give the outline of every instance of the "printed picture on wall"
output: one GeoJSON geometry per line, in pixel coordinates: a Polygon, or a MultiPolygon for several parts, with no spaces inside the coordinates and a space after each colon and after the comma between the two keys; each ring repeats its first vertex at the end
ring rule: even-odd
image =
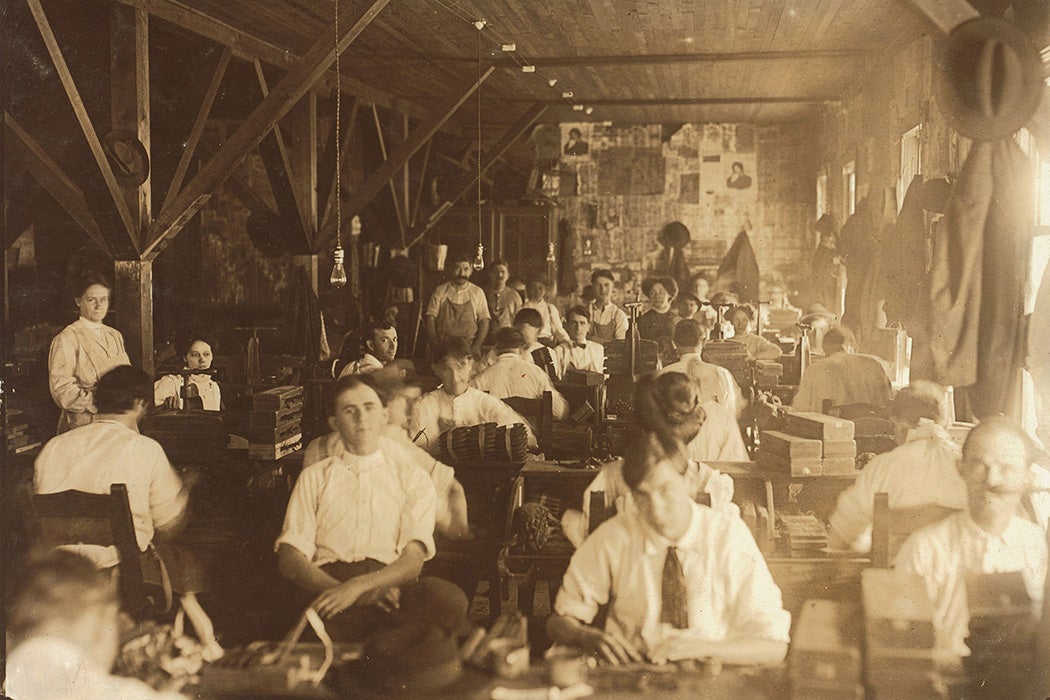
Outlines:
{"type": "Polygon", "coordinates": [[[562,135],[562,158],[566,160],[574,160],[591,159],[591,125],[587,123],[562,123],[561,127],[562,135]]]}
{"type": "Polygon", "coordinates": [[[751,176],[746,173],[744,164],[740,161],[734,161],[731,165],[731,173],[726,182],[726,187],[736,190],[743,190],[750,189],[753,184],[751,176]]]}

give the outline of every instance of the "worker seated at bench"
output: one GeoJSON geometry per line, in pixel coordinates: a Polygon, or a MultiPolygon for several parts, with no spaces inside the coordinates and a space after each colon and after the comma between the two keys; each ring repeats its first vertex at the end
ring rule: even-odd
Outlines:
{"type": "MultiPolygon", "coordinates": [[[[393,459],[408,459],[426,473],[434,485],[436,498],[435,513],[435,533],[451,540],[468,539],[470,535],[466,498],[462,485],[456,478],[452,467],[441,462],[411,441],[408,435],[408,412],[413,401],[419,397],[419,388],[406,386],[401,380],[397,368],[387,368],[368,373],[368,384],[375,389],[387,410],[388,422],[382,429],[379,444],[379,450],[393,459]]],[[[328,458],[343,449],[341,436],[337,429],[311,440],[304,452],[303,461],[304,468],[328,458]]],[[[338,391],[340,385],[337,381],[334,390],[338,391]]]]}
{"type": "Polygon", "coordinates": [[[781,595],[745,522],[730,511],[700,505],[691,500],[685,479],[686,459],[680,444],[651,433],[631,436],[624,456],[623,477],[631,491],[637,512],[617,514],[591,534],[573,555],[546,629],[555,643],[582,648],[613,664],[647,660],[657,663],[687,659],[710,659],[733,664],[776,664],[782,662],[788,649],[790,614],[783,609],[781,595]],[[609,605],[604,629],[590,626],[601,606],[609,605]]]}
{"type": "MultiPolygon", "coordinates": [[[[537,358],[545,356],[552,359],[549,347],[538,340],[542,322],[540,312],[534,308],[525,307],[518,311],[514,318],[513,327],[521,332],[525,340],[525,346],[523,354],[523,359],[534,364],[541,365],[537,358]],[[538,356],[535,351],[541,351],[538,356]]],[[[497,347],[491,347],[480,362],[481,370],[496,363],[499,353],[497,347]]]]}
{"type": "MultiPolygon", "coordinates": [[[[183,409],[182,393],[184,386],[189,395],[200,396],[203,410],[216,411],[221,410],[221,393],[219,387],[209,373],[191,374],[187,377],[176,374],[165,375],[154,383],[154,404],[172,409],[183,409]]],[[[200,336],[195,336],[188,339],[184,349],[184,370],[207,370],[211,368],[213,357],[212,345],[200,336]]]]}
{"type": "Polygon", "coordinates": [[[722,405],[734,418],[740,415],[744,407],[743,394],[738,384],[730,372],[723,367],[703,360],[701,354],[704,332],[700,324],[692,319],[684,319],[675,324],[673,341],[679,360],[663,368],[662,372],[678,372],[688,375],[698,386],[701,404],[716,402],[722,405]]]}
{"type": "Polygon", "coordinates": [[[433,369],[442,383],[438,388],[424,395],[413,404],[409,426],[409,433],[415,442],[432,454],[438,452],[440,435],[451,428],[493,423],[503,426],[519,423],[525,426],[528,433],[528,447],[536,448],[536,439],[526,420],[501,400],[469,385],[473,377],[475,361],[468,345],[461,339],[453,338],[439,344],[435,347],[433,369]]]}
{"type": "Polygon", "coordinates": [[[12,578],[14,587],[7,619],[8,650],[6,692],[18,700],[52,700],[58,698],[132,698],[144,700],[172,700],[185,697],[177,692],[158,692],[138,679],[114,677],[109,673],[119,652],[119,602],[112,577],[96,568],[90,559],[76,553],[56,549],[33,561],[22,575],[12,578]]]}
{"type": "Polygon", "coordinates": [[[516,328],[500,328],[496,335],[497,361],[481,371],[471,382],[472,386],[499,399],[514,397],[520,397],[532,399],[541,398],[544,392],[552,392],[553,417],[557,420],[564,420],[568,414],[568,404],[565,399],[554,387],[549,375],[533,362],[525,357],[526,341],[524,334],[516,328]]]}
{"type": "Polygon", "coordinates": [[[556,368],[559,378],[563,378],[568,370],[573,369],[604,373],[605,349],[603,345],[587,338],[591,327],[590,315],[586,307],[575,306],[566,311],[565,327],[570,339],[569,342],[564,342],[555,347],[552,352],[556,368]]]}
{"type": "Polygon", "coordinates": [[[1032,474],[1030,470],[1033,450],[1030,440],[1022,428],[1007,417],[993,417],[983,421],[970,432],[963,446],[958,468],[967,489],[968,509],[912,533],[897,553],[896,568],[903,573],[921,575],[934,610],[934,627],[937,649],[949,656],[965,656],[970,652],[965,643],[969,629],[969,615],[966,591],[966,576],[993,573],[1021,572],[1030,598],[1037,611],[1042,603],[1048,556],[1046,535],[1040,526],[1019,516],[1023,497],[1031,486],[1032,474]]]}
{"type": "Polygon", "coordinates": [[[369,336],[365,341],[365,351],[360,358],[347,364],[340,373],[339,377],[354,374],[362,374],[380,370],[394,362],[398,347],[398,336],[396,326],[384,320],[379,320],[370,325],[369,336]]]}
{"type": "Polygon", "coordinates": [[[899,446],[870,460],[851,485],[839,495],[837,506],[830,519],[829,545],[836,549],[850,547],[859,552],[870,551],[875,493],[888,493],[890,509],[901,509],[927,506],[961,510],[967,506],[966,486],[958,471],[959,449],[946,431],[948,421],[946,392],[933,382],[918,380],[900,391],[891,404],[891,415],[899,446]]]}
{"type": "Polygon", "coordinates": [[[889,404],[891,396],[891,385],[882,360],[874,356],[856,353],[856,341],[853,331],[842,325],[833,327],[824,335],[823,344],[826,355],[823,359],[816,360],[805,370],[792,403],[792,409],[805,412],[822,412],[825,399],[831,399],[832,407],[860,403],[883,407],[889,404]]]}
{"type": "Polygon", "coordinates": [[[424,562],[434,555],[435,493],[432,481],[408,458],[399,459],[380,444],[383,428],[388,422],[387,409],[366,375],[353,375],[339,379],[329,406],[330,424],[342,437],[334,455],[303,469],[290,496],[282,531],[275,544],[280,572],[301,590],[303,603],[309,603],[327,622],[328,631],[337,641],[359,641],[380,630],[391,629],[426,618],[428,609],[467,609],[463,594],[454,584],[430,577],[418,578],[424,562]]]}

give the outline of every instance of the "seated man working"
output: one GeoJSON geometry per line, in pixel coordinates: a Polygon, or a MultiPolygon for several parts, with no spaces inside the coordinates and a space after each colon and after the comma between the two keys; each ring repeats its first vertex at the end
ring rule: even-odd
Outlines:
{"type": "Polygon", "coordinates": [[[891,510],[924,506],[940,506],[947,509],[965,509],[967,504],[966,486],[958,472],[959,449],[945,429],[947,423],[946,392],[931,382],[919,380],[900,391],[891,404],[891,413],[899,446],[888,453],[878,455],[868,462],[855,481],[839,495],[837,506],[830,519],[829,545],[838,548],[851,547],[857,551],[866,552],[871,548],[871,528],[875,493],[886,492],[891,510]]]}
{"type": "Polygon", "coordinates": [[[30,564],[25,574],[11,580],[15,584],[7,620],[8,647],[6,692],[15,700],[43,700],[93,698],[156,700],[183,698],[178,692],[157,692],[140,680],[109,675],[119,651],[119,605],[113,579],[106,573],[99,571],[85,556],[62,550],[54,550],[30,564]]]}
{"type": "Polygon", "coordinates": [[[546,629],[556,643],[583,648],[613,663],[647,660],[658,663],[686,659],[710,659],[737,664],[779,664],[787,653],[790,616],[782,607],[781,595],[745,522],[727,509],[713,509],[693,502],[683,475],[687,466],[679,444],[646,433],[628,441],[622,475],[632,493],[637,513],[620,513],[602,525],[586,539],[573,556],[546,629]],[[590,626],[601,605],[610,604],[604,630],[590,626]]]}
{"type": "MultiPolygon", "coordinates": [[[[536,351],[541,351],[541,358],[545,353],[547,357],[551,357],[549,348],[538,340],[542,320],[539,313],[535,308],[521,308],[514,318],[513,327],[521,332],[525,340],[525,345],[523,357],[526,361],[538,365],[536,351]]],[[[497,348],[493,347],[486,354],[481,363],[485,368],[495,364],[499,354],[497,348]]]]}
{"type": "Polygon", "coordinates": [[[574,306],[567,311],[565,322],[566,330],[570,338],[569,343],[562,343],[555,347],[552,352],[559,378],[563,378],[567,370],[576,369],[604,373],[604,346],[587,338],[590,327],[590,314],[584,306],[574,306]]]}
{"type": "Polygon", "coordinates": [[[881,360],[874,356],[855,353],[856,341],[853,332],[845,326],[836,326],[827,331],[823,339],[823,346],[827,357],[815,361],[805,370],[792,404],[795,411],[822,412],[824,400],[830,399],[833,406],[861,403],[885,407],[891,398],[891,385],[881,360]]]}
{"type": "Polygon", "coordinates": [[[523,333],[515,328],[502,328],[497,332],[496,341],[497,359],[495,363],[481,371],[471,382],[474,387],[499,399],[514,397],[539,398],[547,391],[552,392],[553,417],[558,420],[563,420],[568,414],[568,404],[562,395],[554,388],[550,378],[544,370],[523,356],[526,342],[523,333]]]}
{"type": "Polygon", "coordinates": [[[409,433],[413,440],[433,454],[438,451],[438,439],[442,433],[454,427],[478,425],[485,423],[495,423],[499,425],[511,425],[519,423],[527,427],[529,447],[536,447],[536,440],[526,420],[502,401],[470,386],[470,382],[473,377],[474,359],[467,344],[460,339],[452,339],[439,345],[435,348],[433,369],[442,383],[438,388],[424,395],[413,404],[409,424],[409,433]]]}
{"type": "Polygon", "coordinates": [[[927,592],[933,605],[937,649],[949,655],[964,656],[970,653],[965,643],[968,634],[969,616],[966,592],[966,576],[974,574],[1021,572],[1030,598],[1038,607],[1042,601],[1047,570],[1047,537],[1039,526],[1018,516],[1021,501],[1030,484],[1031,443],[1021,428],[1008,418],[994,417],[984,421],[972,430],[964,443],[959,469],[967,488],[968,509],[915,532],[905,541],[896,558],[896,568],[906,573],[918,574],[925,580],[927,592]]]}
{"type": "Polygon", "coordinates": [[[675,325],[673,339],[674,345],[680,360],[663,368],[662,372],[679,372],[687,375],[698,384],[701,403],[717,402],[730,411],[735,418],[743,409],[743,396],[741,390],[729,370],[703,360],[700,352],[702,344],[703,330],[697,321],[690,319],[683,319],[675,325]]]}
{"type": "Polygon", "coordinates": [[[366,351],[361,358],[346,365],[340,373],[339,377],[355,374],[361,374],[382,369],[395,359],[398,347],[398,337],[396,327],[392,324],[385,321],[380,321],[373,324],[369,330],[370,336],[365,342],[366,351]]]}
{"type": "Polygon", "coordinates": [[[380,448],[380,437],[388,419],[387,410],[366,374],[341,378],[335,386],[329,408],[329,424],[342,438],[334,455],[303,469],[291,495],[282,531],[275,544],[280,572],[310,598],[316,611],[325,619],[332,638],[342,641],[358,641],[378,629],[396,627],[408,621],[424,619],[431,604],[439,608],[456,607],[464,594],[452,584],[432,577],[416,581],[424,562],[434,555],[435,491],[427,475],[407,458],[392,457],[392,452],[380,448]]]}

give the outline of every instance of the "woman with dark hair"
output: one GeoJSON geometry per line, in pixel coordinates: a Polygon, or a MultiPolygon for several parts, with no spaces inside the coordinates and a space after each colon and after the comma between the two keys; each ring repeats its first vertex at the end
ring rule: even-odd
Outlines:
{"type": "Polygon", "coordinates": [[[669,277],[648,277],[642,283],[642,291],[650,301],[652,307],[637,318],[639,338],[655,341],[659,344],[661,361],[666,364],[676,361],[677,357],[674,351],[672,340],[674,326],[678,319],[671,304],[678,295],[678,286],[675,280],[669,277]]]}
{"type": "MultiPolygon", "coordinates": [[[[208,372],[185,377],[177,374],[165,375],[154,383],[155,404],[177,409],[183,408],[182,389],[185,383],[187,392],[194,392],[201,398],[204,410],[217,411],[221,408],[221,390],[208,372]]],[[[213,353],[211,344],[198,335],[188,337],[184,350],[184,370],[208,370],[212,365],[213,353]]]]}
{"type": "MultiPolygon", "coordinates": [[[[687,375],[675,372],[660,374],[646,374],[635,383],[633,401],[635,422],[642,431],[659,436],[662,440],[679,444],[685,457],[683,474],[693,500],[708,501],[712,507],[736,509],[732,501],[734,490],[732,478],[712,468],[694,456],[707,413],[701,405],[697,386],[687,375]]],[[[616,507],[618,513],[633,509],[630,491],[623,477],[622,460],[616,460],[603,466],[601,471],[588,487],[583,498],[583,512],[567,510],[562,519],[562,526],[567,538],[577,546],[587,536],[591,493],[604,491],[605,503],[616,507]]]]}
{"type": "Polygon", "coordinates": [[[726,320],[730,322],[735,330],[731,340],[742,344],[747,351],[749,360],[776,360],[783,354],[779,346],[754,333],[751,325],[754,318],[754,313],[751,307],[747,305],[738,305],[730,310],[726,315],[726,320]]]}
{"type": "Polygon", "coordinates": [[[73,288],[74,300],[79,312],[79,318],[60,332],[52,341],[49,356],[49,387],[52,398],[62,411],[57,428],[58,433],[90,423],[95,413],[94,393],[99,377],[114,367],[130,364],[121,333],[102,323],[109,309],[111,286],[104,277],[96,273],[86,273],[78,279],[73,288]]]}

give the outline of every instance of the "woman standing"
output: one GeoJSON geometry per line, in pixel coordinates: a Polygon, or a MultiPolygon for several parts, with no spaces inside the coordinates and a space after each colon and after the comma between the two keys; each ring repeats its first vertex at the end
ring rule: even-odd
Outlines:
{"type": "Polygon", "coordinates": [[[121,333],[102,323],[109,309],[111,287],[107,280],[97,273],[87,273],[79,279],[74,288],[74,299],[80,315],[78,320],[64,328],[52,341],[49,356],[49,389],[54,401],[62,411],[57,428],[58,433],[90,423],[95,413],[94,392],[99,377],[114,367],[130,364],[121,333]]]}
{"type": "Polygon", "coordinates": [[[642,291],[650,301],[651,308],[639,316],[637,321],[640,338],[658,342],[661,361],[666,365],[678,360],[674,350],[672,340],[674,325],[678,319],[672,308],[672,303],[679,291],[677,284],[673,278],[651,277],[642,281],[642,291]]]}

